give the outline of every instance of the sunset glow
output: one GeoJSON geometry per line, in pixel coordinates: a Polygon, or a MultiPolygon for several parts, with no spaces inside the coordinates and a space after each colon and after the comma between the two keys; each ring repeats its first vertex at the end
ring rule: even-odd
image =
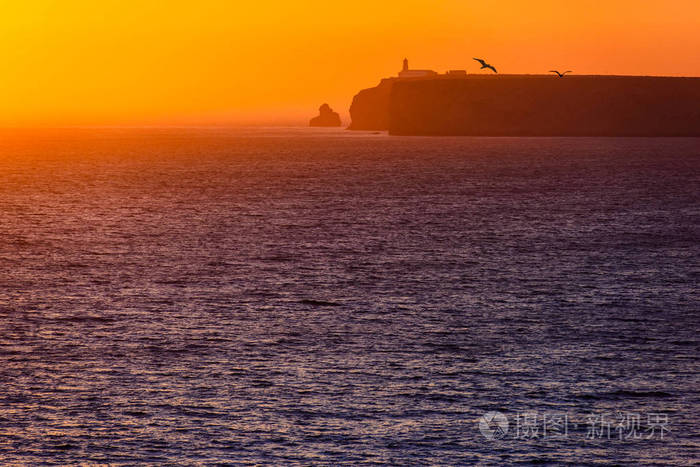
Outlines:
{"type": "Polygon", "coordinates": [[[700,195],[700,0],[0,0],[0,403],[0,465],[268,465],[272,466],[441,465],[697,465],[700,411],[698,396],[700,195]]]}
{"type": "Polygon", "coordinates": [[[643,1],[635,0],[588,1],[516,0],[482,3],[462,0],[414,1],[265,1],[253,2],[206,0],[194,1],[72,0],[27,2],[3,1],[0,26],[0,126],[240,124],[299,124],[312,117],[324,101],[338,110],[345,121],[352,96],[360,89],[376,85],[380,78],[396,74],[405,55],[417,67],[443,71],[456,68],[477,72],[472,56],[486,56],[504,73],[544,73],[553,68],[572,69],[578,74],[632,74],[700,76],[700,3],[696,0],[643,1]]]}

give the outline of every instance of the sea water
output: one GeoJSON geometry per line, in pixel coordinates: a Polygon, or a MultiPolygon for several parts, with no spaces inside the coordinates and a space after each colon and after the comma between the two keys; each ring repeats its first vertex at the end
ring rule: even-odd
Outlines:
{"type": "Polygon", "coordinates": [[[423,138],[329,130],[285,129],[77,129],[2,133],[0,155],[0,463],[30,465],[85,463],[125,464],[426,465],[544,463],[690,464],[699,460],[700,200],[700,139],[590,138],[423,138]]]}

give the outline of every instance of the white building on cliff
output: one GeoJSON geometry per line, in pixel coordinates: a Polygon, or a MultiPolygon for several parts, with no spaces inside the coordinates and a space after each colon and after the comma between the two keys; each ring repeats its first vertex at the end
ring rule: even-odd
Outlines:
{"type": "Polygon", "coordinates": [[[413,70],[409,69],[408,61],[409,60],[405,58],[403,62],[403,69],[399,72],[398,77],[401,78],[420,78],[436,76],[439,74],[432,70],[413,70]]]}

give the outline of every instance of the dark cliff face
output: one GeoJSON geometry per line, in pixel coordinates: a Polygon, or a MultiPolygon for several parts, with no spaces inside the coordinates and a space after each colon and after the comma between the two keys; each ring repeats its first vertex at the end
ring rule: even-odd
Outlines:
{"type": "Polygon", "coordinates": [[[388,130],[389,126],[389,117],[390,97],[394,79],[384,79],[378,86],[360,91],[354,98],[350,108],[351,122],[349,129],[354,130],[388,130]]]}
{"type": "MultiPolygon", "coordinates": [[[[384,128],[397,135],[543,136],[700,136],[700,78],[589,76],[569,76],[565,77],[528,75],[506,75],[490,77],[473,76],[463,79],[437,79],[410,81],[396,80],[391,87],[388,110],[382,105],[376,107],[373,112],[365,109],[371,99],[358,103],[358,109],[364,109],[359,122],[366,123],[369,113],[376,122],[388,121],[384,128]]],[[[361,92],[355,101],[363,99],[361,92]]]]}
{"type": "Polygon", "coordinates": [[[310,126],[317,127],[337,127],[341,126],[341,120],[339,115],[336,111],[335,113],[328,104],[323,104],[319,109],[319,116],[315,117],[310,120],[310,126]]]}

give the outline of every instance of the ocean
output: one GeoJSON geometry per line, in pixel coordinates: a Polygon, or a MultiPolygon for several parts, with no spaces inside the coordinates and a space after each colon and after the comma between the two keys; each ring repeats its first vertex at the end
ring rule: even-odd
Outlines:
{"type": "Polygon", "coordinates": [[[454,465],[554,464],[689,465],[700,463],[700,288],[700,138],[446,138],[390,137],[385,134],[297,128],[105,129],[2,132],[0,155],[0,465],[138,464],[199,465],[454,465]]]}

